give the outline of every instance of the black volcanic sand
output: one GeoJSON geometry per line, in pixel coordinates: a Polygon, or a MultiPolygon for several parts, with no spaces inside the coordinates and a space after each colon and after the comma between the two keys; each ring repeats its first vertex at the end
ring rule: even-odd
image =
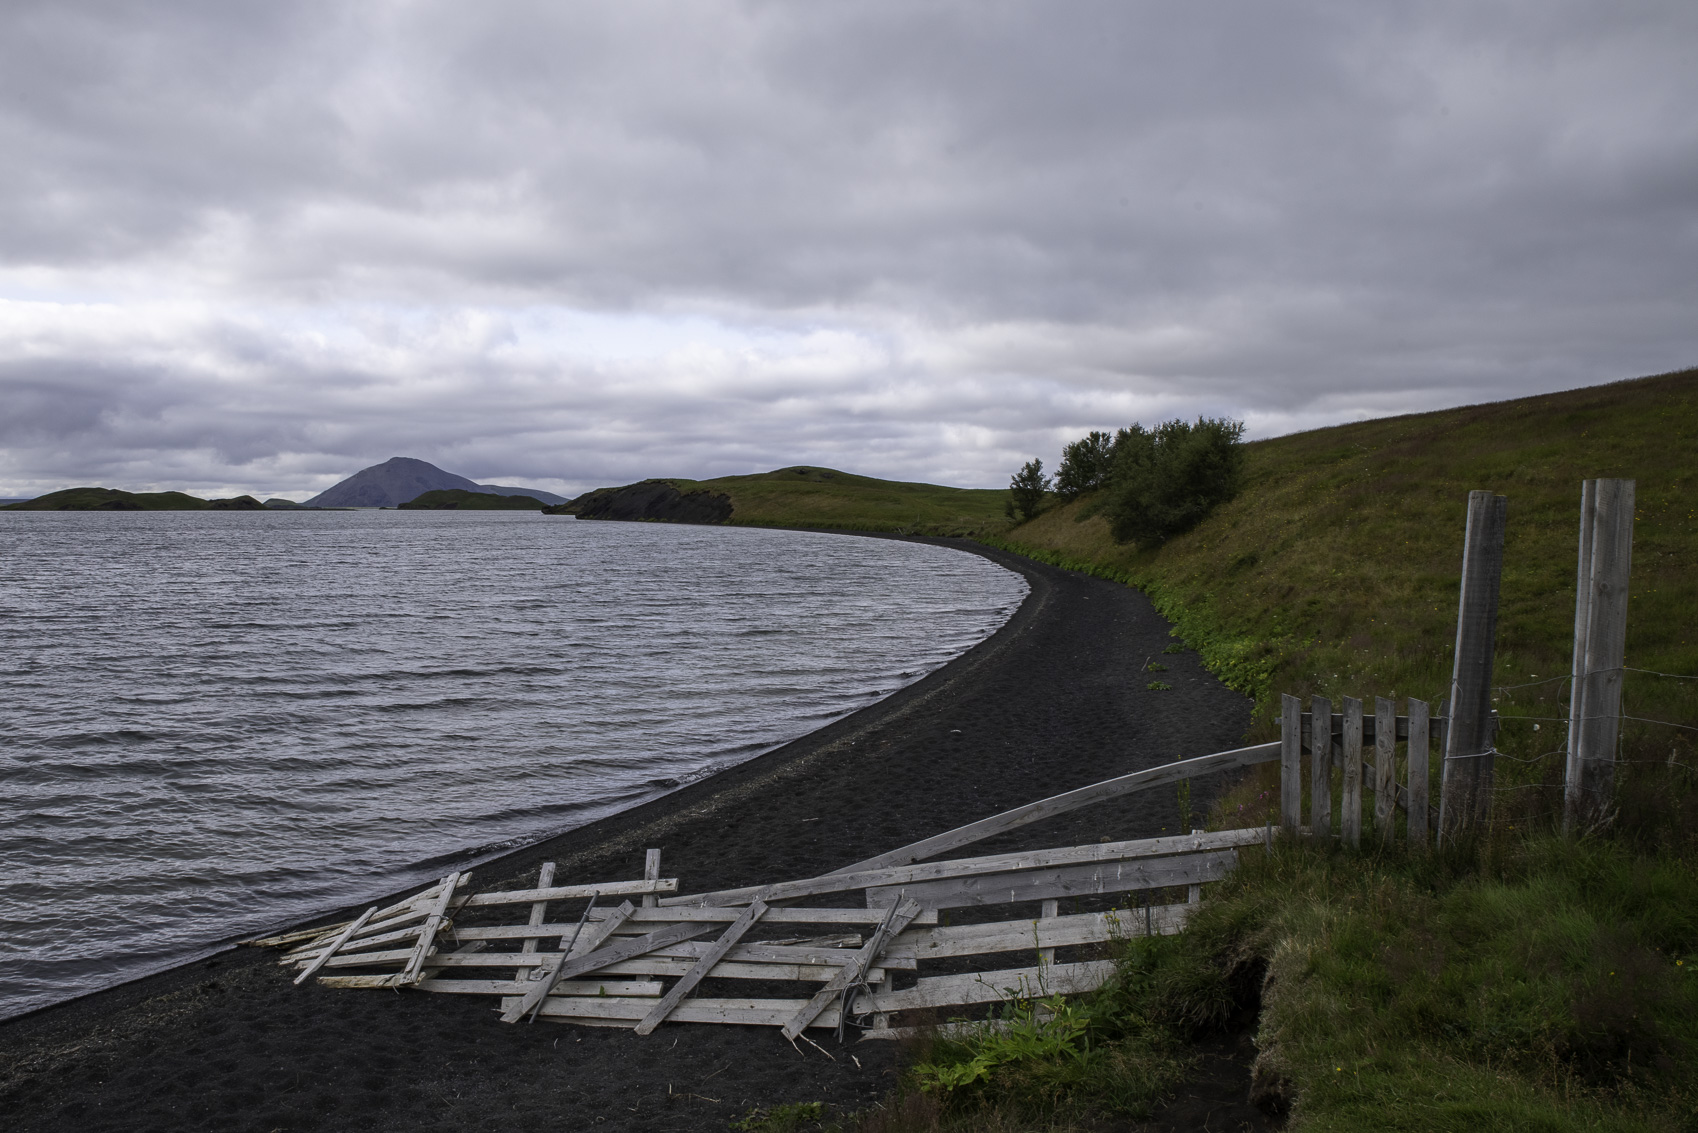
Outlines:
{"type": "MultiPolygon", "coordinates": [[[[890,1042],[835,1043],[824,1031],[812,1032],[832,1057],[803,1042],[796,1050],[772,1028],[672,1024],[643,1039],[627,1031],[549,1023],[501,1025],[488,998],[293,986],[271,950],[240,949],[0,1024],[0,1127],[21,1130],[526,1130],[592,1126],[611,1130],[722,1131],[756,1105],[825,1100],[836,1114],[873,1105],[894,1085],[898,1052],[890,1042]]],[[[643,806],[478,867],[474,886],[510,888],[533,882],[542,860],[557,861],[561,882],[641,877],[645,847],[662,847],[664,876],[679,876],[684,892],[811,876],[1013,806],[1101,779],[1237,745],[1249,725],[1250,703],[1217,682],[1191,653],[1163,656],[1170,629],[1138,591],[969,544],[931,540],[980,553],[1028,578],[1032,595],[1000,631],[947,666],[881,702],[757,759],[643,806]],[[1147,691],[1151,658],[1167,663],[1170,691],[1147,691]]],[[[963,853],[1157,835],[1178,829],[1178,806],[1170,788],[1050,820],[963,853]]],[[[1257,1115],[1242,1104],[1248,1083],[1242,1051],[1206,1058],[1205,1069],[1151,1128],[1237,1128],[1257,1115]]],[[[1219,784],[1205,779],[1194,786],[1198,815],[1219,784]]]]}

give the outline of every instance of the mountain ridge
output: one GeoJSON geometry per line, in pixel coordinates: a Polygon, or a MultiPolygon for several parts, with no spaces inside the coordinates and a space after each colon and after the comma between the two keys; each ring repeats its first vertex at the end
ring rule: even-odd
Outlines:
{"type": "Polygon", "coordinates": [[[416,458],[397,456],[357,472],[304,502],[304,507],[397,507],[429,491],[456,490],[482,494],[525,495],[549,505],[567,502],[563,497],[538,489],[478,483],[416,458]]]}

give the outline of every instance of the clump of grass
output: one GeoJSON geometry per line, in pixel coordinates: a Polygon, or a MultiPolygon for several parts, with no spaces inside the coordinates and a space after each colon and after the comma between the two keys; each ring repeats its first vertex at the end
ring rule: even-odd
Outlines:
{"type": "Polygon", "coordinates": [[[1687,1129],[1698,1127],[1698,929],[1698,874],[1688,862],[1644,858],[1616,841],[1571,842],[1538,833],[1429,858],[1387,852],[1374,857],[1281,842],[1271,856],[1253,850],[1196,919],[1187,946],[1204,965],[1266,965],[1255,1087],[1269,1108],[1292,1107],[1293,1127],[1304,1130],[1687,1129]]]}
{"type": "Polygon", "coordinates": [[[742,1118],[730,1123],[730,1129],[739,1133],[800,1133],[807,1130],[816,1130],[826,1133],[843,1128],[838,1124],[824,1125],[827,1106],[822,1101],[792,1103],[752,1109],[742,1118]]]}

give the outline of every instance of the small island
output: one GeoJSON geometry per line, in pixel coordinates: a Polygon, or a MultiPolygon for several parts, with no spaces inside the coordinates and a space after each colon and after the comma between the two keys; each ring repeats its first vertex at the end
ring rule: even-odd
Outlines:
{"type": "Polygon", "coordinates": [[[425,492],[411,500],[397,505],[398,510],[512,510],[541,511],[547,506],[544,502],[528,495],[504,495],[456,489],[439,489],[425,492]]]}

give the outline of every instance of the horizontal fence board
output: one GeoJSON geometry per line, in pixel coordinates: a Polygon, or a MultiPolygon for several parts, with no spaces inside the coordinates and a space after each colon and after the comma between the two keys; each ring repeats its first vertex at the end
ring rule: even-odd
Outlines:
{"type": "Polygon", "coordinates": [[[623,896],[676,892],[679,883],[676,878],[664,879],[644,879],[474,894],[463,902],[463,907],[483,907],[496,905],[543,902],[594,897],[623,896]]]}
{"type": "Polygon", "coordinates": [[[1278,742],[1241,748],[1183,760],[1092,784],[1014,808],[833,871],[842,874],[912,864],[1057,815],[1147,789],[1200,776],[1275,760],[1281,755],[1278,742]]]}
{"type": "Polygon", "coordinates": [[[684,905],[728,905],[747,902],[757,896],[769,901],[834,892],[911,885],[933,880],[961,878],[1080,863],[1104,863],[1180,855],[1252,844],[1262,839],[1260,830],[1228,830],[1209,833],[1055,848],[830,875],[796,881],[664,898],[661,907],[684,905]]]}
{"type": "MultiPolygon", "coordinates": [[[[886,961],[899,958],[911,958],[920,961],[1036,949],[1094,944],[1145,934],[1146,914],[1141,908],[1106,913],[1087,913],[1032,920],[908,930],[896,938],[885,954],[886,961]]],[[[1195,910],[1191,905],[1156,906],[1149,910],[1149,924],[1159,934],[1170,935],[1179,931],[1195,910]]]]}
{"type": "Polygon", "coordinates": [[[857,997],[856,1009],[879,1013],[930,1008],[942,1008],[1000,1001],[1012,997],[1038,997],[1059,994],[1079,994],[1099,988],[1116,974],[1114,961],[1103,960],[924,978],[913,988],[857,997]]]}
{"type": "MultiPolygon", "coordinates": [[[[1054,868],[941,879],[866,890],[869,907],[889,906],[903,893],[928,908],[940,909],[1030,902],[1054,898],[1098,895],[1209,882],[1225,877],[1236,863],[1236,851],[1227,850],[1148,860],[1133,860],[1083,864],[1054,868]]],[[[1249,831],[1259,842],[1263,832],[1249,831]]]]}

